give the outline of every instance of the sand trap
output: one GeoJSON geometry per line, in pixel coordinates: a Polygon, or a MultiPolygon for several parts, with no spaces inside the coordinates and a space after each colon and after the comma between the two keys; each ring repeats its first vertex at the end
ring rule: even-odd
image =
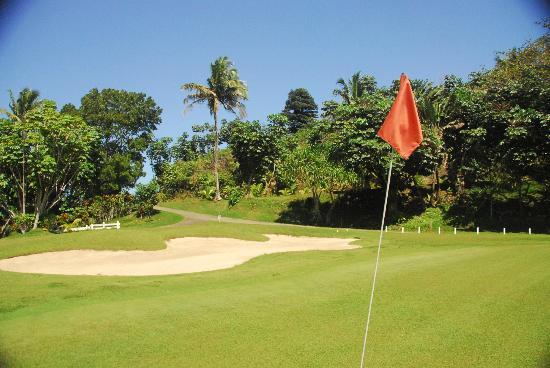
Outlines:
{"type": "Polygon", "coordinates": [[[229,268],[243,263],[257,256],[280,252],[319,250],[345,250],[359,248],[349,243],[355,239],[297,237],[282,235],[266,235],[270,240],[266,242],[248,241],[225,238],[201,238],[191,237],[174,239],[167,241],[167,248],[159,251],[111,251],[77,250],[43,253],[0,260],[0,270],[29,273],[75,275],[105,275],[136,276],[177,274],[208,271],[229,268]]]}

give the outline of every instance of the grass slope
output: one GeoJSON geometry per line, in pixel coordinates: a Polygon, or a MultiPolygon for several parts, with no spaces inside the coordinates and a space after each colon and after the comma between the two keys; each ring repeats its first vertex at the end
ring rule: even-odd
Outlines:
{"type": "Polygon", "coordinates": [[[240,202],[233,207],[229,208],[227,200],[215,201],[198,198],[189,196],[184,198],[179,198],[161,203],[160,205],[165,207],[213,215],[221,215],[225,217],[230,217],[260,221],[274,222],[279,218],[281,213],[288,208],[289,203],[293,201],[306,199],[307,195],[290,195],[288,196],[274,196],[254,198],[242,198],[240,202]]]}
{"type": "MultiPolygon", "coordinates": [[[[363,248],[351,251],[274,254],[257,258],[232,269],[184,275],[155,277],[102,277],[37,275],[0,272],[0,367],[121,367],[348,367],[358,365],[378,234],[370,231],[299,228],[206,223],[187,227],[130,228],[119,230],[0,239],[0,258],[40,251],[91,247],[97,249],[160,249],[164,239],[188,235],[203,236],[227,236],[248,239],[262,239],[265,233],[285,233],[295,235],[358,237],[363,248]]],[[[550,324],[548,308],[550,289],[550,236],[485,234],[473,235],[400,234],[389,232],[385,238],[368,347],[367,366],[385,367],[547,367],[550,324]]]]}

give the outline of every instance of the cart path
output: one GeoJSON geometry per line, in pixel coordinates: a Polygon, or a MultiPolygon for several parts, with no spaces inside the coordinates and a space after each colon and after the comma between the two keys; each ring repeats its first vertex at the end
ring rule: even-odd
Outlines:
{"type": "Polygon", "coordinates": [[[211,221],[218,221],[226,223],[233,223],[244,224],[261,225],[284,226],[303,226],[301,225],[289,224],[270,222],[242,219],[220,216],[218,219],[218,216],[193,212],[185,210],[182,210],[159,206],[155,206],[156,210],[169,212],[183,216],[184,218],[183,220],[171,226],[184,226],[191,225],[197,223],[211,221]]]}

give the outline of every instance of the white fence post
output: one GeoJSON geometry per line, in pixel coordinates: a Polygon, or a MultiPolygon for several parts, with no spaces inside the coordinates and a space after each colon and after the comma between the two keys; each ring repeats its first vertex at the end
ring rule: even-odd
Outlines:
{"type": "Polygon", "coordinates": [[[528,234],[531,235],[531,228],[528,229],[528,234]]]}
{"type": "Polygon", "coordinates": [[[117,223],[108,223],[108,224],[104,222],[100,224],[91,224],[79,227],[75,227],[67,230],[74,231],[97,230],[100,229],[120,229],[121,227],[120,221],[115,222],[117,223]]]}
{"type": "Polygon", "coordinates": [[[441,227],[438,227],[438,233],[440,236],[441,232],[441,227]]]}
{"type": "Polygon", "coordinates": [[[419,226],[418,228],[418,234],[422,233],[421,232],[421,228],[419,226]]]}
{"type": "Polygon", "coordinates": [[[479,235],[479,227],[477,227],[476,230],[476,235],[479,235]]]}
{"type": "Polygon", "coordinates": [[[503,228],[503,235],[507,234],[506,233],[506,228],[503,228]]]}
{"type": "Polygon", "coordinates": [[[388,232],[388,227],[386,224],[385,228],[385,232],[388,232]]]}
{"type": "Polygon", "coordinates": [[[457,229],[458,228],[454,227],[454,235],[458,234],[457,233],[457,229]]]}
{"type": "Polygon", "coordinates": [[[404,227],[401,227],[401,233],[404,233],[404,229],[405,231],[404,227]]]}

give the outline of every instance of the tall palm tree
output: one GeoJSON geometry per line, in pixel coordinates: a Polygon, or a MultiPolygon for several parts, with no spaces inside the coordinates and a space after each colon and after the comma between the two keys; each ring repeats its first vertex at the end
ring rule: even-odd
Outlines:
{"type": "Polygon", "coordinates": [[[372,76],[362,75],[360,71],[357,71],[347,82],[342,78],[338,79],[337,84],[339,87],[333,90],[333,95],[340,96],[345,104],[349,104],[355,102],[361,97],[369,93],[373,93],[376,88],[376,82],[372,76]]]}
{"type": "MultiPolygon", "coordinates": [[[[415,95],[417,99],[417,105],[421,121],[425,123],[439,139],[443,143],[443,132],[446,127],[445,122],[445,117],[448,113],[449,105],[449,101],[447,97],[443,95],[443,91],[441,87],[432,87],[426,84],[425,88],[416,88],[415,95]]],[[[437,162],[432,172],[433,177],[432,184],[432,194],[431,201],[432,205],[436,205],[440,196],[440,181],[439,174],[440,168],[446,166],[446,156],[444,146],[440,146],[440,158],[437,162]]]]}
{"type": "Polygon", "coordinates": [[[214,171],[216,186],[215,201],[221,200],[219,184],[218,163],[219,140],[218,117],[220,106],[226,110],[235,114],[242,118],[246,116],[245,105],[241,102],[248,99],[247,85],[239,77],[238,72],[233,63],[226,57],[220,57],[213,62],[210,66],[211,70],[211,75],[207,80],[207,84],[203,85],[195,83],[189,83],[183,84],[181,88],[188,93],[187,97],[183,100],[185,107],[185,111],[188,111],[197,104],[207,104],[210,112],[214,120],[214,132],[215,139],[213,151],[214,151],[214,171]]]}
{"type": "Polygon", "coordinates": [[[25,88],[20,91],[17,99],[14,98],[13,92],[9,90],[9,95],[10,101],[9,105],[11,113],[7,115],[16,120],[23,121],[27,112],[40,104],[39,98],[40,94],[39,91],[30,89],[29,88],[25,88]]]}

